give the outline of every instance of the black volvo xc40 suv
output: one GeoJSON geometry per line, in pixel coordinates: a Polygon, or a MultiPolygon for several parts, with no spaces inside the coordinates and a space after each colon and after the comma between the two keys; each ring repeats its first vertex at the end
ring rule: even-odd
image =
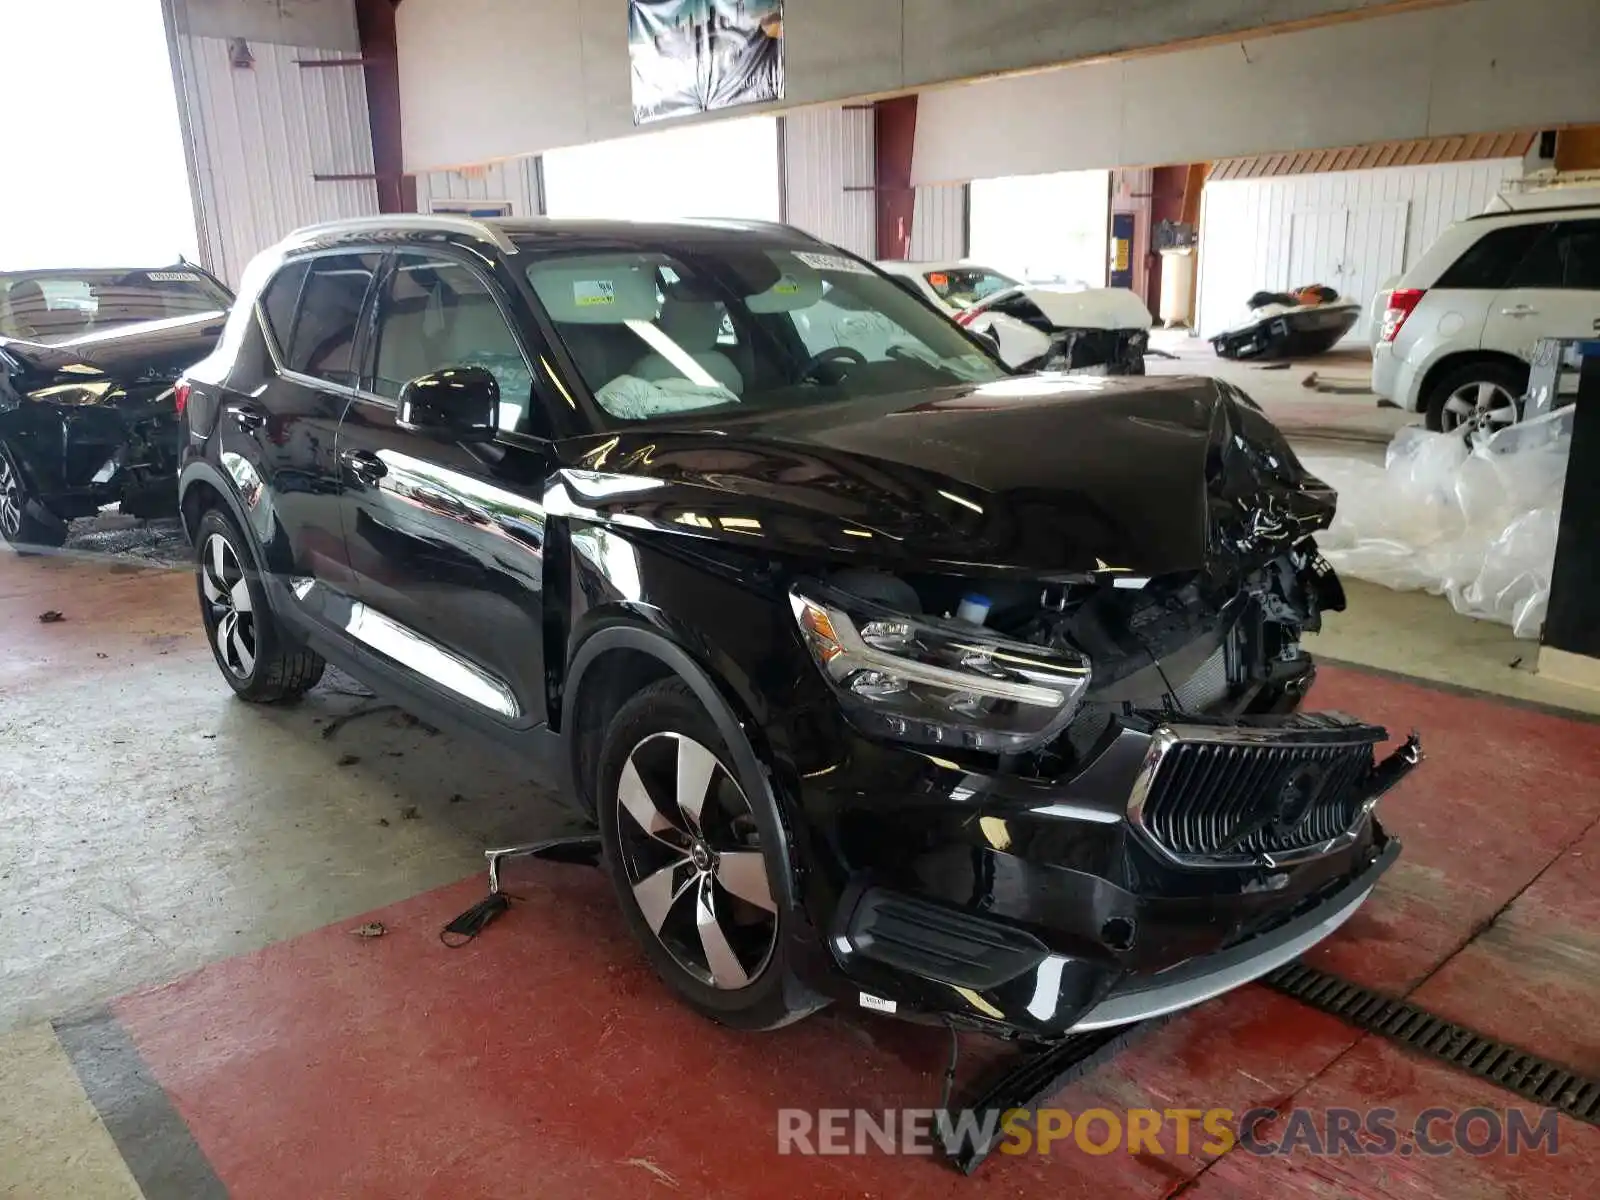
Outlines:
{"type": "Polygon", "coordinates": [[[752,223],[488,222],[424,216],[367,219],[302,230],[252,263],[218,349],[185,377],[181,512],[196,549],[200,612],[223,678],[247,701],[286,702],[315,685],[329,660],[437,724],[488,737],[555,779],[596,825],[624,915],[662,978],[686,1003],[733,1026],[770,1029],[834,1001],[1040,1041],[1173,1011],[1257,977],[1324,938],[1360,906],[1400,849],[1374,819],[1374,804],[1420,757],[1414,737],[1380,759],[1387,732],[1348,715],[1301,711],[1315,670],[1299,639],[1344,597],[1313,541],[1335,504],[1248,397],[1219,380],[1010,374],[981,343],[863,261],[787,227],[752,223]]]}

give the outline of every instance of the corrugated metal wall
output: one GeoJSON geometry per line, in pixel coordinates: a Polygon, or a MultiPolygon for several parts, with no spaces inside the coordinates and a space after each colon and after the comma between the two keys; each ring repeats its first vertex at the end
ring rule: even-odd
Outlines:
{"type": "Polygon", "coordinates": [[[201,249],[207,266],[235,285],[250,257],[297,227],[322,220],[376,213],[379,205],[374,181],[317,182],[313,175],[370,175],[374,169],[364,77],[360,67],[302,68],[295,62],[348,57],[340,52],[259,42],[248,43],[253,66],[241,68],[231,64],[228,39],[179,35],[176,39],[180,100],[187,108],[187,124],[197,185],[201,249]]]}
{"type": "Polygon", "coordinates": [[[783,145],[785,221],[828,242],[870,259],[875,253],[875,200],[871,188],[875,176],[873,112],[868,108],[835,106],[797,110],[783,116],[783,145]],[[866,190],[847,191],[847,186],[866,190]]]}
{"type": "Polygon", "coordinates": [[[960,260],[968,253],[968,189],[966,185],[937,185],[916,187],[914,215],[909,257],[914,261],[960,260]]]}
{"type": "Polygon", "coordinates": [[[416,177],[418,212],[430,212],[436,201],[479,201],[508,203],[511,216],[537,216],[543,213],[538,157],[532,156],[460,170],[423,173],[416,177]]]}
{"type": "MultiPolygon", "coordinates": [[[[1321,282],[1364,304],[1391,278],[1413,263],[1447,225],[1484,210],[1506,180],[1522,175],[1520,158],[1379,169],[1208,183],[1203,191],[1197,321],[1203,336],[1213,336],[1241,317],[1249,294],[1321,282]]],[[[1365,336],[1365,318],[1353,333],[1365,336]]]]}

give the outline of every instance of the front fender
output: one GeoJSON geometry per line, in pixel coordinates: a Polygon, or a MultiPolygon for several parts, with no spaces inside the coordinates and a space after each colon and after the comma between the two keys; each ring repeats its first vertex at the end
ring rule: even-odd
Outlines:
{"type": "Polygon", "coordinates": [[[36,496],[49,496],[64,490],[63,463],[65,451],[65,427],[61,414],[53,407],[24,402],[0,415],[0,439],[8,448],[31,493],[36,496]]]}

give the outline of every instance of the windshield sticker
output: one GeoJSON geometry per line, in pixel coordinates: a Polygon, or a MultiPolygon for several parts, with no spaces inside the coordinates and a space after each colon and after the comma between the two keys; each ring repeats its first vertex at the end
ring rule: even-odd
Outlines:
{"type": "Polygon", "coordinates": [[[573,282],[574,304],[580,308],[615,305],[616,301],[615,296],[615,283],[611,280],[582,280],[573,282]]]}
{"type": "Polygon", "coordinates": [[[804,252],[795,252],[794,257],[803,264],[816,270],[841,272],[868,275],[872,274],[871,270],[863,264],[842,256],[804,252]]]}
{"type": "Polygon", "coordinates": [[[145,273],[148,280],[152,282],[174,282],[197,283],[201,282],[201,278],[197,273],[178,271],[152,271],[145,273]]]}
{"type": "Polygon", "coordinates": [[[774,294],[781,295],[798,295],[801,290],[801,285],[793,276],[785,274],[779,280],[771,289],[774,294]]]}

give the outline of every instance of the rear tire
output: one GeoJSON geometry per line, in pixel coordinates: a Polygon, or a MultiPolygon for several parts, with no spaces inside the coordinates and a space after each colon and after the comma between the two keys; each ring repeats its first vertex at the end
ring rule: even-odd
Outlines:
{"type": "Polygon", "coordinates": [[[779,818],[764,779],[741,779],[716,724],[684,681],[672,677],[649,686],[620,708],[606,731],[596,777],[597,814],[606,865],[625,918],[660,978],[686,1005],[722,1024],[748,1031],[775,1029],[807,1016],[827,1002],[797,980],[786,961],[786,919],[776,882],[788,867],[775,841],[779,818]]]}
{"type": "Polygon", "coordinates": [[[1485,436],[1520,420],[1520,402],[1528,383],[1528,368],[1497,360],[1480,360],[1447,370],[1436,379],[1423,399],[1426,427],[1433,432],[1456,432],[1466,425],[1468,436],[1485,436]]]}
{"type": "Polygon", "coordinates": [[[254,703],[270,704],[296,701],[320,681],[326,662],[312,650],[292,643],[271,610],[247,541],[231,518],[216,507],[203,514],[195,534],[197,587],[202,619],[213,656],[226,681],[241,698],[254,703]]]}
{"type": "Polygon", "coordinates": [[[0,540],[9,544],[20,554],[29,553],[31,548],[58,548],[65,542],[69,525],[58,518],[43,519],[38,514],[42,509],[37,497],[32,493],[14,455],[8,446],[0,443],[0,540]]]}

